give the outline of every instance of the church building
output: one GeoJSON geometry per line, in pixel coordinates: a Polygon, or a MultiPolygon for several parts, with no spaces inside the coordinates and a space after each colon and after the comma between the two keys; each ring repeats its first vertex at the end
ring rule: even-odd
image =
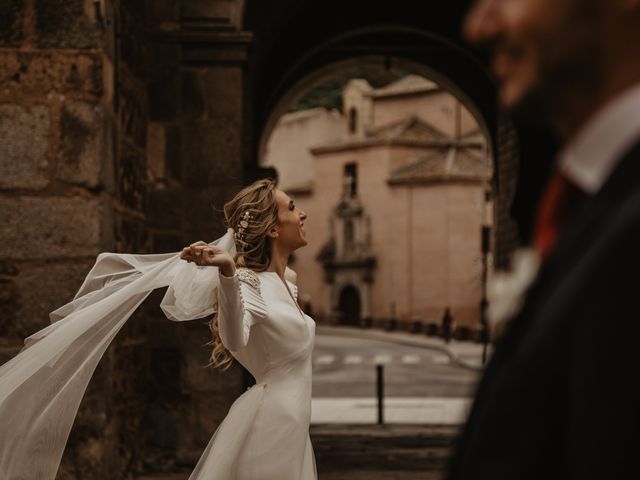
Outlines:
{"type": "Polygon", "coordinates": [[[364,79],[352,79],[342,88],[343,112],[319,108],[283,115],[271,136],[263,164],[277,168],[280,185],[309,216],[304,225],[310,245],[297,251],[291,265],[297,272],[301,302],[309,308],[317,321],[353,325],[373,325],[405,329],[440,323],[448,308],[456,325],[476,330],[480,327],[480,306],[483,288],[482,228],[492,224],[490,151],[483,129],[469,109],[445,88],[421,76],[408,75],[377,90],[364,79]]]}

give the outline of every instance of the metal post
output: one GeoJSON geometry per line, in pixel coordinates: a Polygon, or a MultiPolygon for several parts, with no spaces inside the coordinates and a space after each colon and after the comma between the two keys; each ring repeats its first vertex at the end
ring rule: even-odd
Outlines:
{"type": "Polygon", "coordinates": [[[384,424],[384,366],[380,364],[376,366],[377,376],[377,393],[378,415],[378,424],[384,424]]]}
{"type": "Polygon", "coordinates": [[[491,228],[487,225],[483,225],[481,235],[482,267],[482,296],[480,304],[481,339],[483,344],[482,357],[482,365],[486,365],[489,337],[489,328],[487,316],[487,309],[488,305],[487,294],[488,258],[488,254],[490,250],[491,228]]]}

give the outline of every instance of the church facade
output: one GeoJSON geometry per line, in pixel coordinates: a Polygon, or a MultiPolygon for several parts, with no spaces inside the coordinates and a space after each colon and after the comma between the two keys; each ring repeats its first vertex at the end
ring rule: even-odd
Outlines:
{"type": "Polygon", "coordinates": [[[305,227],[311,245],[296,252],[292,267],[297,271],[302,301],[319,321],[352,325],[378,325],[392,328],[415,329],[440,323],[448,308],[456,325],[473,330],[480,329],[480,305],[483,289],[482,228],[492,225],[491,184],[491,164],[485,136],[473,115],[453,94],[423,77],[409,75],[382,88],[374,89],[363,79],[352,79],[343,88],[343,113],[311,111],[306,115],[300,112],[285,115],[274,131],[264,163],[277,168],[282,186],[308,215],[305,227]],[[328,118],[339,126],[338,130],[328,126],[328,118]]]}

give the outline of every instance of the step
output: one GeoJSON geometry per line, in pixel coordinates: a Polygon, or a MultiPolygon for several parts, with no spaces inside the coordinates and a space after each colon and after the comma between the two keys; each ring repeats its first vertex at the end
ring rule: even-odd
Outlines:
{"type": "Polygon", "coordinates": [[[310,429],[320,478],[339,479],[341,474],[345,478],[360,478],[355,475],[365,475],[365,472],[383,472],[385,476],[379,478],[394,478],[393,475],[404,473],[403,480],[411,479],[414,474],[423,476],[415,478],[429,478],[426,474],[433,474],[436,479],[444,472],[459,426],[384,425],[315,425],[310,429]]]}

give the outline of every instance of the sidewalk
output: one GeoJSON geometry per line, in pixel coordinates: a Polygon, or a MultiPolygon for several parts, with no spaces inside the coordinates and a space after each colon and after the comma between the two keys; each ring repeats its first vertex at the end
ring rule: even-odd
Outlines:
{"type": "MultiPolygon", "coordinates": [[[[403,397],[385,397],[384,402],[384,419],[385,423],[398,425],[402,424],[419,425],[461,425],[466,420],[471,403],[471,398],[441,398],[431,397],[425,398],[403,397]]],[[[377,423],[378,407],[376,398],[313,398],[311,422],[313,425],[332,424],[363,424],[368,425],[377,423]]]]}
{"type": "MultiPolygon", "coordinates": [[[[361,328],[318,325],[316,329],[316,334],[323,335],[362,338],[387,342],[393,342],[405,345],[436,350],[444,353],[450,358],[451,362],[461,367],[477,371],[482,370],[482,361],[483,345],[476,342],[452,340],[447,344],[443,339],[436,337],[429,337],[422,334],[415,334],[394,331],[390,332],[372,328],[361,328]]],[[[491,352],[491,346],[488,346],[487,357],[491,352]]]]}

